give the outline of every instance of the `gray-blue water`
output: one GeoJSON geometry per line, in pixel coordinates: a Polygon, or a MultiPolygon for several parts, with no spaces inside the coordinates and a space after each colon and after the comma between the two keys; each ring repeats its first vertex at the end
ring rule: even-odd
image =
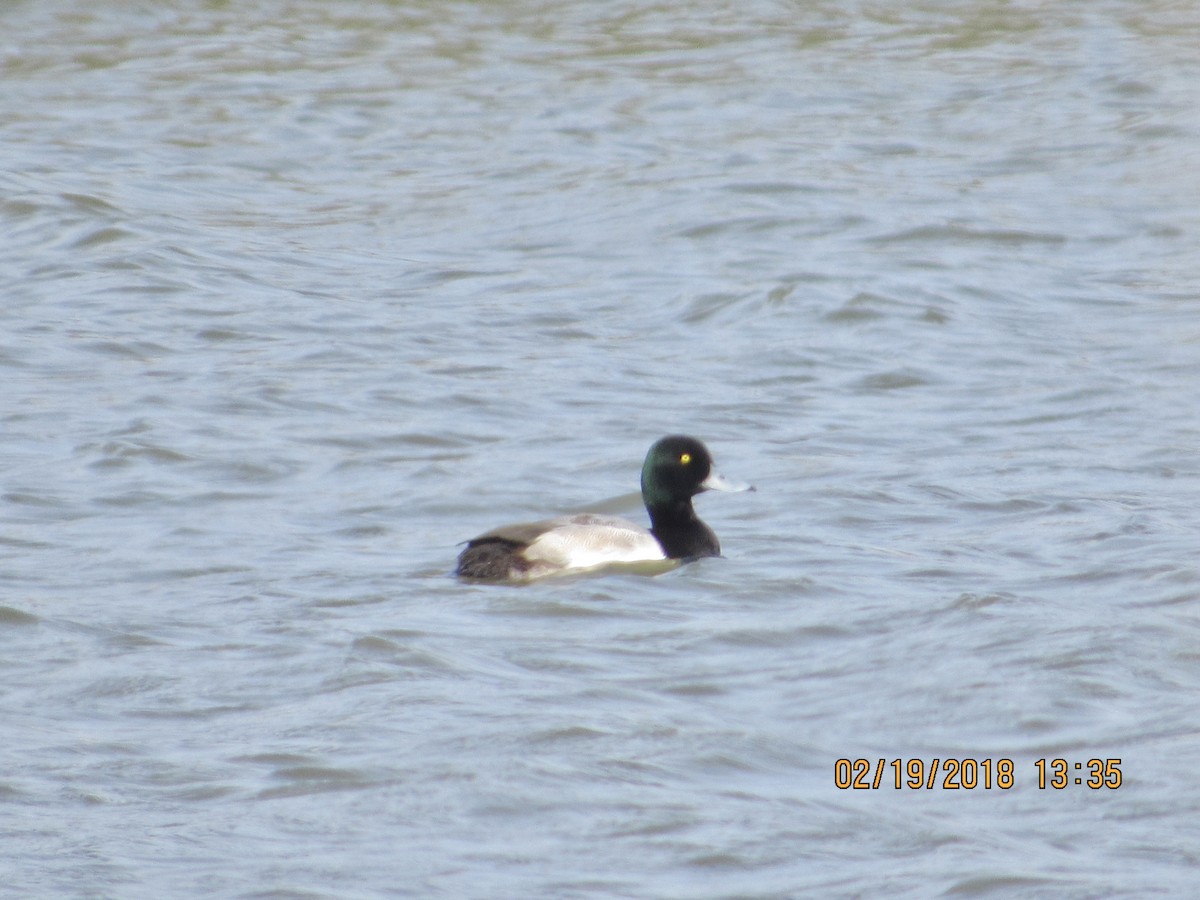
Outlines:
{"type": "Polygon", "coordinates": [[[0,6],[0,890],[13,897],[461,898],[1020,897],[1192,896],[1200,854],[1200,11],[1174,2],[677,3],[453,2],[84,3],[25,0],[0,6]],[[756,483],[758,493],[699,498],[726,554],[663,576],[568,579],[522,588],[458,584],[450,575],[459,542],[493,525],[601,504],[636,518],[640,460],[654,438],[679,430],[705,439],[724,474],[756,483]],[[894,789],[892,760],[1012,760],[1012,787],[894,789]],[[1037,760],[1120,759],[1120,788],[1038,787],[1037,760]],[[839,789],[834,774],[839,758],[889,766],[879,789],[839,789]]]}

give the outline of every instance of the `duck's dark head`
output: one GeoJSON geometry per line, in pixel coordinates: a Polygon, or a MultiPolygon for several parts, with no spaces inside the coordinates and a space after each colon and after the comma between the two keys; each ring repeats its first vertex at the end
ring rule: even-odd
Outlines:
{"type": "Polygon", "coordinates": [[[671,435],[658,440],[648,451],[641,474],[642,494],[648,509],[665,508],[690,503],[691,497],[706,490],[732,491],[751,490],[751,486],[732,482],[715,472],[711,454],[702,442],[689,436],[671,435]]]}

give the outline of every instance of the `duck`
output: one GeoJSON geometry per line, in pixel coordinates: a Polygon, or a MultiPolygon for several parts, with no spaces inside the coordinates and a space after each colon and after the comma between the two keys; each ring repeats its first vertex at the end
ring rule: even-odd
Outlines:
{"type": "Polygon", "coordinates": [[[502,582],[527,582],[555,575],[576,574],[607,568],[623,568],[655,574],[694,559],[720,556],[721,550],[717,536],[695,513],[691,498],[707,490],[730,492],[754,490],[751,485],[730,481],[714,471],[711,453],[699,439],[684,435],[669,435],[656,441],[649,449],[641,470],[641,495],[650,520],[649,529],[622,518],[588,512],[498,527],[469,540],[458,557],[455,575],[466,580],[502,582]]]}

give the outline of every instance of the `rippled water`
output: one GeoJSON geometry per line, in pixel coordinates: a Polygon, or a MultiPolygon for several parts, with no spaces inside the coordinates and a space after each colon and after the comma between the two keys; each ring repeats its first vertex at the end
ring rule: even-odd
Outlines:
{"type": "Polygon", "coordinates": [[[1198,861],[1200,689],[1200,292],[1200,13],[1172,2],[835,4],[431,3],[79,4],[49,0],[0,7],[0,247],[0,586],[2,882],[14,896],[435,897],[1190,896],[1198,861]],[[650,441],[675,430],[704,437],[725,474],[757,483],[758,493],[699,499],[727,554],[663,576],[575,579],[519,588],[461,585],[449,576],[459,541],[497,523],[598,504],[637,517],[637,469],[650,441]],[[1012,759],[1011,789],[893,788],[839,789],[836,760],[1012,759]],[[1038,788],[1037,759],[1120,759],[1120,788],[1038,788]]]}

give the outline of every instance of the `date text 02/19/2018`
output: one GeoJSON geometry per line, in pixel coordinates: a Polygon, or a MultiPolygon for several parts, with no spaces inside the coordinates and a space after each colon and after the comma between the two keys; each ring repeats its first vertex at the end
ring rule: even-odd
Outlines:
{"type": "MultiPolygon", "coordinates": [[[[1017,785],[1016,765],[1011,758],[952,758],[875,760],[840,758],[834,764],[834,784],[839,789],[877,790],[883,788],[922,790],[957,790],[990,789],[1009,790],[1017,785]]],[[[1039,789],[1061,790],[1071,786],[1085,787],[1095,790],[1119,788],[1122,783],[1121,762],[1119,758],[1093,758],[1083,762],[1074,762],[1061,758],[1041,758],[1033,763],[1039,789]]]]}

